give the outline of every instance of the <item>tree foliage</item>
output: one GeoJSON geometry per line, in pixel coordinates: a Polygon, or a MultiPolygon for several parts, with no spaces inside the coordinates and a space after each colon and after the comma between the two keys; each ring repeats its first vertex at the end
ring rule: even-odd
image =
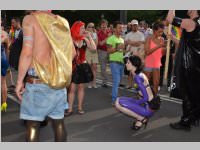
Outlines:
{"type": "MultiPolygon", "coordinates": [[[[93,22],[97,25],[100,21],[102,18],[107,19],[109,23],[112,23],[120,19],[120,10],[53,10],[54,15],[55,14],[58,14],[64,17],[68,20],[70,25],[72,25],[74,21],[80,20],[86,23],[93,22]]],[[[167,14],[167,10],[127,10],[127,21],[131,21],[133,19],[144,20],[151,24],[152,23],[159,19],[163,19],[165,18],[167,14]]],[[[1,12],[2,18],[7,26],[10,26],[11,18],[15,17],[19,17],[22,20],[25,15],[26,11],[24,10],[2,10],[1,12]]],[[[184,10],[182,11],[176,11],[176,15],[180,16],[181,17],[185,17],[186,11],[184,10]]]]}

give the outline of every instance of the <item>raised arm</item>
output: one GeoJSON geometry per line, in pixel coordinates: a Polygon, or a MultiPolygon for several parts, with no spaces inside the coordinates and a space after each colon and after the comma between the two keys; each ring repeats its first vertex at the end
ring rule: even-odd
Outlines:
{"type": "Polygon", "coordinates": [[[87,44],[88,49],[95,50],[96,49],[96,45],[94,41],[91,36],[91,32],[90,34],[87,30],[85,40],[87,44]]]}
{"type": "Polygon", "coordinates": [[[147,37],[147,38],[144,45],[145,55],[147,56],[151,54],[158,49],[164,47],[164,43],[157,46],[151,49],[150,48],[150,43],[151,37],[147,37]]]}
{"type": "Polygon", "coordinates": [[[183,29],[184,29],[188,32],[192,32],[195,28],[196,24],[195,23],[192,19],[183,19],[176,17],[175,16],[175,11],[173,10],[169,10],[168,13],[166,20],[170,23],[175,26],[180,27],[183,29]]]}

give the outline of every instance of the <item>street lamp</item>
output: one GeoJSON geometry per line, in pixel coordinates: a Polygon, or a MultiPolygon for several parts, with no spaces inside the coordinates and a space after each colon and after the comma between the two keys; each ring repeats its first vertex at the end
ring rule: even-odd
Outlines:
{"type": "Polygon", "coordinates": [[[125,24],[127,24],[127,10],[120,10],[120,21],[124,23],[125,24]]]}
{"type": "Polygon", "coordinates": [[[104,19],[104,14],[101,14],[101,19],[104,19]]]}

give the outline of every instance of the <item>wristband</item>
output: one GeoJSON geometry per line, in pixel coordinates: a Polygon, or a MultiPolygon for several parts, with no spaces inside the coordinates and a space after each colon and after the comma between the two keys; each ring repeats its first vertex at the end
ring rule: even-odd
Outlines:
{"type": "Polygon", "coordinates": [[[181,18],[175,17],[174,18],[172,22],[172,25],[179,27],[181,26],[182,20],[181,18]]]}

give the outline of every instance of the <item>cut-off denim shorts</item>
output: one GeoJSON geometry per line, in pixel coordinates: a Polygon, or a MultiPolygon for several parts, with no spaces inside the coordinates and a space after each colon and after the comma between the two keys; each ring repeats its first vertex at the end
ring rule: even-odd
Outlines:
{"type": "Polygon", "coordinates": [[[146,67],[142,70],[149,72],[151,72],[155,70],[160,70],[160,68],[152,68],[146,67]]]}
{"type": "Polygon", "coordinates": [[[67,97],[67,92],[66,88],[60,89],[53,89],[48,86],[49,85],[43,84],[34,84],[26,83],[25,92],[23,93],[21,106],[20,109],[20,119],[29,120],[39,121],[43,121],[47,116],[53,119],[63,119],[64,117],[64,110],[66,109],[67,97]]]}

